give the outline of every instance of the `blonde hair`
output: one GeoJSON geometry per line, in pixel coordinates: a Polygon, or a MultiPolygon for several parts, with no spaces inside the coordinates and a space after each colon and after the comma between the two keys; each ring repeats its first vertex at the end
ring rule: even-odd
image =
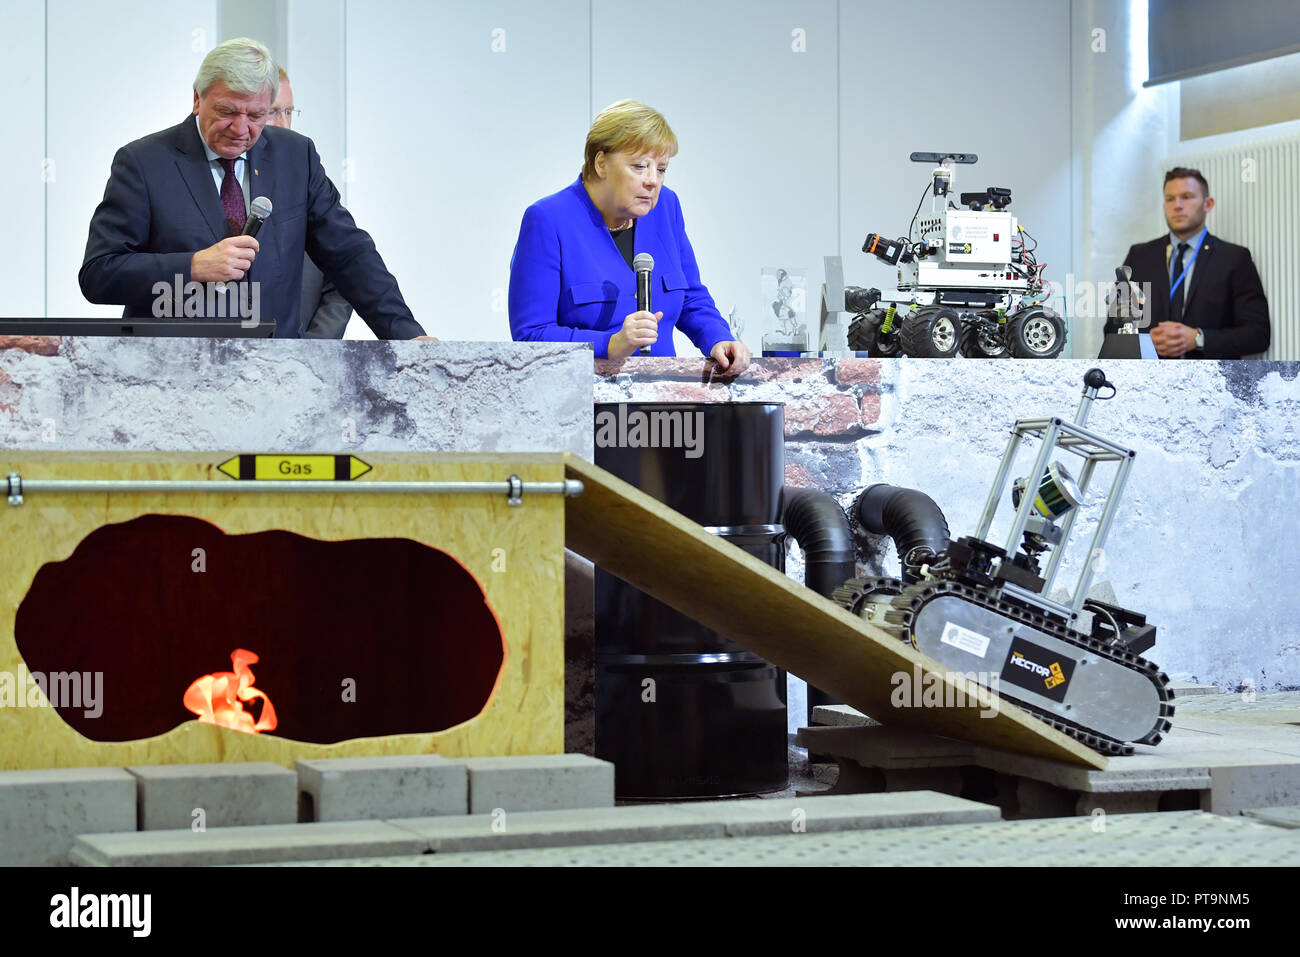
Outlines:
{"type": "Polygon", "coordinates": [[[676,155],[678,148],[677,138],[661,114],[652,108],[635,100],[625,99],[609,105],[598,114],[593,121],[586,139],[582,180],[587,181],[596,176],[595,160],[598,153],[628,152],[676,155]]]}

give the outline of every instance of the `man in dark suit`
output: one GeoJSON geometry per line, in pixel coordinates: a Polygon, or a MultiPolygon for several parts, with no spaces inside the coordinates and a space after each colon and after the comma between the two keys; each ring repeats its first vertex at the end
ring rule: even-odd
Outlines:
{"type": "MultiPolygon", "coordinates": [[[[1178,167],[1166,173],[1164,211],[1170,234],[1130,248],[1124,264],[1132,268],[1132,281],[1150,284],[1151,293],[1145,307],[1153,346],[1161,358],[1238,358],[1267,350],[1271,338],[1267,301],[1249,250],[1208,234],[1205,224],[1207,215],[1214,205],[1205,178],[1198,170],[1178,167]]],[[[1108,320],[1105,333],[1118,332],[1116,320],[1108,320]]]]}
{"type": "MultiPolygon", "coordinates": [[[[304,338],[342,338],[353,311],[352,306],[311,260],[309,256],[304,256],[300,314],[304,338]]],[[[299,112],[295,105],[292,85],[285,70],[281,67],[278,71],[280,84],[278,93],[272,105],[268,125],[291,130],[295,114],[299,112]]]]}
{"type": "Polygon", "coordinates": [[[260,317],[275,320],[277,337],[301,337],[300,302],[304,251],[332,276],[340,291],[381,339],[416,338],[423,335],[368,234],[358,228],[323,169],[312,141],[289,130],[265,127],[278,90],[278,69],[265,45],[243,38],[220,44],[206,56],[195,79],[193,113],[175,127],[137,140],[118,150],[103,200],[92,217],[84,262],[79,275],[82,292],[91,303],[124,303],[126,317],[195,315],[189,304],[201,301],[225,315],[249,315],[233,311],[218,291],[228,282],[243,304],[260,302],[260,317]],[[242,235],[253,197],[269,197],[275,208],[256,238],[242,235]],[[186,312],[163,289],[190,289],[189,283],[205,284],[205,297],[186,295],[186,312]]]}

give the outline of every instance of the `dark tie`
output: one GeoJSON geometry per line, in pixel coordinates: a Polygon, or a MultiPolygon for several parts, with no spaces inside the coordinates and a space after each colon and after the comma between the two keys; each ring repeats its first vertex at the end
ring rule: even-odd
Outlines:
{"type": "MultiPolygon", "coordinates": [[[[1174,293],[1170,302],[1169,315],[1169,320],[1175,322],[1181,322],[1187,284],[1187,280],[1185,277],[1174,293]]],[[[1177,248],[1179,252],[1171,274],[1171,284],[1176,281],[1183,273],[1187,253],[1190,247],[1188,243],[1182,241],[1177,248]]]]}
{"type": "Polygon", "coordinates": [[[218,158],[225,171],[220,192],[221,200],[227,223],[227,235],[232,236],[241,234],[246,223],[247,215],[242,188],[234,172],[234,159],[218,158]]]}

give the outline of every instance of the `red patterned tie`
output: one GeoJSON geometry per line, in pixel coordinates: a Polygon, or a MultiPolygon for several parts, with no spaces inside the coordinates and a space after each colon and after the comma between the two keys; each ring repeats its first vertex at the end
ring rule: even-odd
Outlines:
{"type": "Polygon", "coordinates": [[[228,236],[234,236],[242,233],[247,217],[243,192],[238,180],[234,173],[234,159],[218,158],[225,171],[220,192],[220,196],[227,223],[228,236]]]}

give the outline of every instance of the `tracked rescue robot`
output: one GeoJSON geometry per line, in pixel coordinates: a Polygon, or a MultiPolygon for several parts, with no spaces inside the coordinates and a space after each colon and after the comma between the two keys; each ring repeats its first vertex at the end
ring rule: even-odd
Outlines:
{"type": "Polygon", "coordinates": [[[1132,742],[1155,745],[1169,728],[1174,711],[1168,677],[1140,654],[1155,644],[1155,629],[1141,614],[1087,597],[1095,562],[1107,538],[1136,453],[1086,428],[1088,415],[1100,389],[1115,390],[1099,368],[1086,373],[1083,393],[1073,422],[1057,417],[1017,420],[974,535],[949,541],[946,522],[932,501],[920,493],[883,486],[869,487],[853,508],[850,522],[876,534],[892,534],[899,545],[902,578],[868,577],[849,580],[834,593],[835,601],[908,643],[953,672],[964,674],[1068,735],[1105,754],[1132,754],[1132,742]],[[1074,590],[1060,601],[1049,597],[1078,513],[1098,475],[1097,466],[1112,463],[1116,466],[1107,488],[1099,491],[1100,513],[1074,590]],[[989,541],[990,527],[1009,487],[1015,516],[1004,547],[989,541]],[[934,518],[871,493],[880,488],[919,495],[933,510],[934,518]],[[1040,443],[1029,473],[1011,481],[1017,453],[1029,438],[1040,443]],[[1081,458],[1077,481],[1063,460],[1063,453],[1081,458]],[[1086,631],[1080,624],[1084,612],[1092,617],[1086,631]]]}
{"type": "Polygon", "coordinates": [[[879,290],[852,286],[845,289],[845,306],[858,314],[849,325],[848,346],[875,356],[952,357],[960,353],[971,358],[1053,358],[1060,354],[1066,342],[1066,322],[1045,304],[1043,268],[1033,256],[1037,243],[1020,225],[1010,207],[1011,189],[991,186],[980,192],[960,193],[960,207],[951,198],[957,165],[976,163],[975,153],[911,153],[912,162],[937,163],[906,236],[891,240],[875,232],[867,236],[862,251],[898,268],[897,292],[882,296],[879,290]],[[929,215],[917,222],[927,192],[932,196],[929,215]]]}

